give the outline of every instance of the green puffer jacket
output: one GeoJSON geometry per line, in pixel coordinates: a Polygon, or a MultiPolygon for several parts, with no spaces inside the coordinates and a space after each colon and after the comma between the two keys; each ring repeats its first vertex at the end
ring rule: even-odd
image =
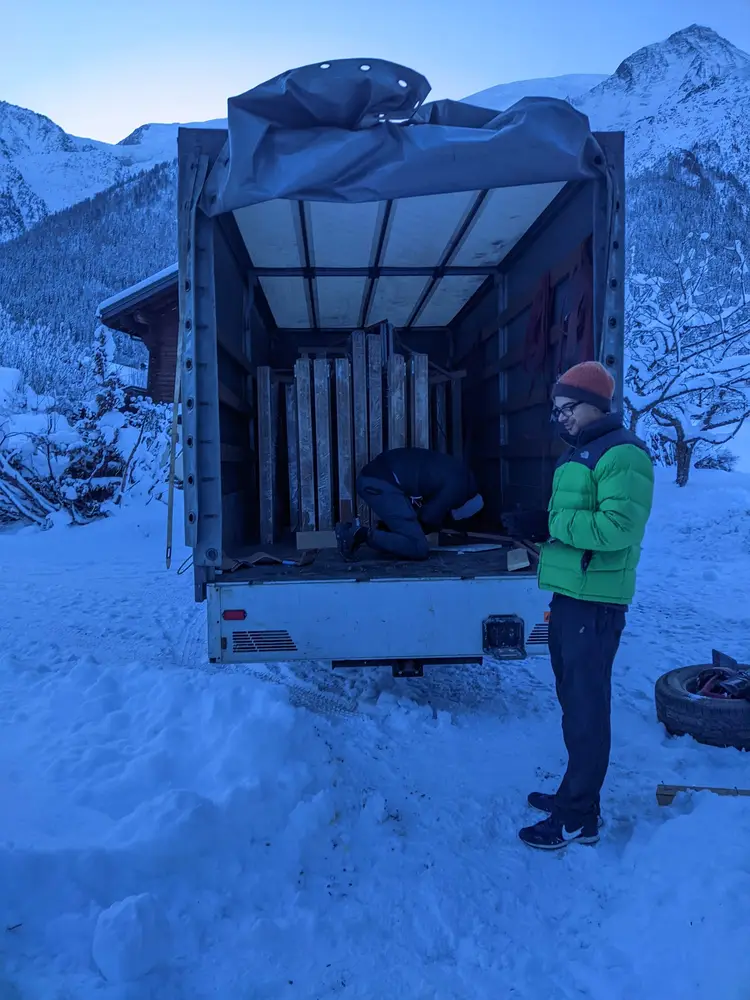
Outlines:
{"type": "Polygon", "coordinates": [[[641,546],[652,505],[654,485],[653,464],[644,443],[622,426],[621,416],[612,414],[586,428],[561,458],[555,472],[549,510],[550,540],[542,546],[539,570],[539,585],[541,589],[583,600],[628,605],[633,598],[641,546]]]}

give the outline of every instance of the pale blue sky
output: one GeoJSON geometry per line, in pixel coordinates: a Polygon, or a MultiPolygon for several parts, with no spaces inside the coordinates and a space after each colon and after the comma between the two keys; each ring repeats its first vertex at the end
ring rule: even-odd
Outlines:
{"type": "Polygon", "coordinates": [[[433,97],[461,97],[503,82],[569,73],[609,73],[630,53],[692,23],[706,24],[750,52],[750,0],[499,0],[283,0],[275,5],[266,0],[77,0],[0,0],[0,99],[44,113],[71,133],[115,142],[145,122],[204,120],[224,116],[226,99],[294,66],[340,57],[381,57],[405,64],[425,74],[433,86],[433,97]]]}

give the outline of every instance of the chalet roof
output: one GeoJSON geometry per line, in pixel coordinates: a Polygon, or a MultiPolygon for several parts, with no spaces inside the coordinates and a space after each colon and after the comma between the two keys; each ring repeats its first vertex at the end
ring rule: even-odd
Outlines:
{"type": "Polygon", "coordinates": [[[97,310],[97,318],[106,324],[108,320],[112,320],[124,313],[142,306],[150,300],[177,286],[178,278],[178,265],[175,263],[135,284],[124,289],[100,303],[97,310]]]}

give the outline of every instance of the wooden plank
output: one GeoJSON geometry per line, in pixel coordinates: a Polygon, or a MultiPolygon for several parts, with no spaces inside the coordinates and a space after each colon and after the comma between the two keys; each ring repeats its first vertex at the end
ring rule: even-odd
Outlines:
{"type": "Polygon", "coordinates": [[[326,358],[314,358],[313,365],[316,466],[317,520],[316,525],[318,530],[329,530],[333,528],[333,471],[331,443],[330,363],[326,358]]]}
{"type": "Polygon", "coordinates": [[[441,382],[433,385],[432,389],[433,403],[433,414],[434,428],[433,439],[437,450],[444,453],[448,451],[448,428],[447,387],[446,382],[441,382]]]}
{"type": "Polygon", "coordinates": [[[387,440],[387,445],[389,449],[405,447],[407,438],[406,431],[406,364],[403,355],[393,353],[388,359],[387,374],[388,435],[387,440]]]}
{"type": "Polygon", "coordinates": [[[457,457],[462,457],[463,453],[462,396],[462,381],[458,379],[453,379],[449,386],[451,418],[450,423],[450,450],[453,455],[457,457]]]}
{"type": "Polygon", "coordinates": [[[314,457],[314,442],[312,416],[312,398],[311,367],[309,359],[298,359],[294,364],[297,407],[299,462],[299,478],[300,516],[297,530],[314,530],[316,523],[316,499],[314,457]]]}
{"type": "Polygon", "coordinates": [[[367,346],[367,365],[368,441],[368,452],[370,461],[383,451],[383,404],[382,381],[382,342],[379,334],[367,334],[366,338],[367,346]]]}
{"type": "Polygon", "coordinates": [[[298,550],[307,550],[333,548],[337,548],[337,540],[334,530],[305,530],[296,532],[296,545],[298,550]]]}
{"type": "Polygon", "coordinates": [[[238,366],[243,368],[246,373],[253,374],[253,367],[251,363],[239,349],[225,338],[221,330],[217,330],[217,346],[228,355],[238,366]]]}
{"type": "Polygon", "coordinates": [[[271,369],[267,366],[258,366],[256,373],[257,385],[257,417],[259,468],[259,492],[260,544],[272,544],[275,538],[276,484],[276,432],[273,394],[277,387],[271,382],[271,369]]]}
{"type": "Polygon", "coordinates": [[[221,444],[220,452],[221,462],[250,465],[254,459],[253,453],[248,442],[248,446],[221,444]]]}
{"type": "Polygon", "coordinates": [[[430,448],[429,389],[429,370],[428,355],[420,353],[415,353],[410,356],[409,369],[409,393],[410,443],[411,447],[430,448]]]}
{"type": "MultiPolygon", "coordinates": [[[[354,466],[355,481],[361,470],[368,460],[368,428],[366,338],[363,331],[354,331],[351,336],[352,381],[353,407],[354,466]]],[[[369,508],[361,499],[357,497],[357,514],[363,524],[369,524],[369,508]]]]}
{"type": "Polygon", "coordinates": [[[735,787],[700,786],[684,785],[679,784],[675,785],[659,784],[656,790],[657,803],[661,806],[671,805],[678,793],[691,791],[696,792],[707,791],[720,796],[731,796],[750,797],[750,789],[742,789],[735,787]]]}
{"type": "Polygon", "coordinates": [[[287,440],[287,456],[290,521],[290,529],[296,532],[300,524],[299,460],[297,405],[296,387],[293,382],[284,385],[287,440]]]}
{"type": "Polygon", "coordinates": [[[242,414],[246,414],[250,412],[250,407],[248,403],[243,400],[223,383],[219,381],[218,390],[219,402],[242,414]]]}
{"type": "Polygon", "coordinates": [[[337,358],[334,363],[336,402],[336,441],[338,480],[338,521],[349,522],[354,518],[354,463],[352,421],[351,365],[348,358],[337,358]]]}

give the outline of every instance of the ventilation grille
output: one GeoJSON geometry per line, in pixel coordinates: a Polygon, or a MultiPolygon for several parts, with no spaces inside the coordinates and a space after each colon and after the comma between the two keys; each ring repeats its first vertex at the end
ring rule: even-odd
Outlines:
{"type": "Polygon", "coordinates": [[[294,652],[298,649],[287,630],[263,630],[261,631],[234,631],[232,635],[234,653],[256,653],[260,654],[280,652],[294,652]]]}
{"type": "Polygon", "coordinates": [[[545,623],[546,624],[538,624],[534,626],[527,640],[527,645],[548,645],[549,639],[549,625],[545,623]]]}

